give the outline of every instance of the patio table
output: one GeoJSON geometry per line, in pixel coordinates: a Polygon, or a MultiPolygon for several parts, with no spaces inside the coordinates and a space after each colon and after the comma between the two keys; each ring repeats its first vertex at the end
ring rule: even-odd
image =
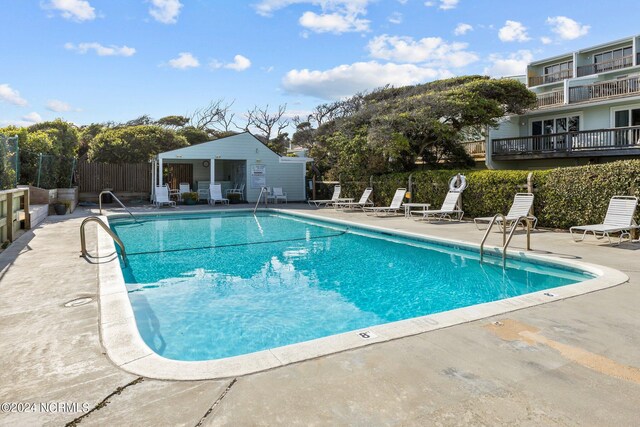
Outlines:
{"type": "Polygon", "coordinates": [[[421,208],[422,212],[423,212],[429,209],[430,205],[429,203],[404,203],[403,205],[405,212],[405,218],[409,218],[410,216],[411,208],[421,208]]]}

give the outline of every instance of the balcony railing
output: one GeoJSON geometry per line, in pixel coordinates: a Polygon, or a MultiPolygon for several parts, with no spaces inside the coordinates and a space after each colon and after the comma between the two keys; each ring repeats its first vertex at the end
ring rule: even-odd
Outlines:
{"type": "Polygon", "coordinates": [[[496,139],[492,140],[492,155],[496,157],[515,155],[538,155],[542,156],[560,153],[577,155],[581,152],[602,152],[631,149],[637,149],[640,155],[640,126],[633,127],[570,132],[524,137],[496,139]]]}
{"type": "Polygon", "coordinates": [[[626,78],[593,83],[588,85],[573,87],[569,88],[569,103],[575,103],[621,97],[636,94],[640,94],[640,75],[626,78]]]}
{"type": "Polygon", "coordinates": [[[633,66],[633,55],[629,55],[607,61],[580,66],[577,67],[577,76],[580,77],[624,68],[633,66]]]}
{"type": "Polygon", "coordinates": [[[564,90],[556,90],[558,91],[553,91],[545,93],[537,94],[537,105],[536,103],[538,109],[548,107],[564,104],[564,90]]]}
{"type": "Polygon", "coordinates": [[[474,159],[485,158],[486,152],[486,145],[484,140],[464,142],[462,144],[468,154],[474,159]]]}
{"type": "Polygon", "coordinates": [[[548,83],[552,83],[564,80],[565,79],[572,78],[573,74],[572,70],[568,69],[566,70],[562,70],[558,72],[547,74],[540,76],[533,76],[529,77],[529,87],[537,86],[548,83]]]}

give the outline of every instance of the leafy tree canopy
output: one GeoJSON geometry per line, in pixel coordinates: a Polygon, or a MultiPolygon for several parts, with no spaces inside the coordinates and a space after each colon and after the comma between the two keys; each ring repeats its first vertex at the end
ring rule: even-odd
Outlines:
{"type": "Polygon", "coordinates": [[[301,143],[311,147],[310,154],[317,160],[320,170],[332,177],[342,174],[356,178],[361,178],[373,174],[414,170],[422,166],[439,167],[458,167],[472,165],[473,161],[466,153],[460,143],[470,128],[484,128],[497,125],[500,117],[513,114],[520,114],[534,105],[536,97],[523,84],[511,79],[492,79],[482,76],[463,76],[419,85],[396,88],[386,87],[365,95],[358,94],[354,99],[341,101],[350,106],[348,113],[321,124],[314,129],[309,122],[301,122],[293,139],[294,143],[301,143]]]}
{"type": "Polygon", "coordinates": [[[108,128],[99,133],[93,140],[88,152],[88,157],[90,161],[113,163],[138,163],[148,161],[158,153],[188,146],[187,138],[163,127],[152,125],[141,125],[120,128],[108,128]]]}

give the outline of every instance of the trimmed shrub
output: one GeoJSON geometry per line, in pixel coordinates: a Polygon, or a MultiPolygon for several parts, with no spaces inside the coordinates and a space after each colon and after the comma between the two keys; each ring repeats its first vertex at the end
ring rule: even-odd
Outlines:
{"type": "MultiPolygon", "coordinates": [[[[498,212],[507,214],[516,192],[527,192],[527,176],[531,171],[535,194],[534,213],[539,219],[538,226],[545,227],[566,229],[573,225],[599,223],[603,221],[610,198],[615,195],[631,195],[640,196],[640,160],[625,160],[603,164],[535,171],[517,170],[490,170],[474,171],[440,170],[389,174],[373,177],[373,197],[375,204],[381,206],[389,204],[396,189],[400,187],[408,188],[409,175],[412,175],[412,201],[430,203],[433,209],[439,209],[448,191],[448,182],[457,173],[465,174],[468,185],[462,196],[465,217],[470,218],[493,215],[498,212]]],[[[369,182],[357,183],[343,183],[343,195],[351,197],[358,197],[369,182]]],[[[637,212],[636,222],[640,221],[640,212],[637,212]]]]}

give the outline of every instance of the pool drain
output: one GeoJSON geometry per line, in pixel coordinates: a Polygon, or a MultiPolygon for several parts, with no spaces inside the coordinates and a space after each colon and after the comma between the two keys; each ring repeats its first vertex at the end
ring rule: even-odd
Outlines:
{"type": "Polygon", "coordinates": [[[64,307],[76,307],[88,304],[92,301],[92,298],[88,297],[80,297],[82,298],[77,298],[70,301],[64,304],[64,307]]]}

